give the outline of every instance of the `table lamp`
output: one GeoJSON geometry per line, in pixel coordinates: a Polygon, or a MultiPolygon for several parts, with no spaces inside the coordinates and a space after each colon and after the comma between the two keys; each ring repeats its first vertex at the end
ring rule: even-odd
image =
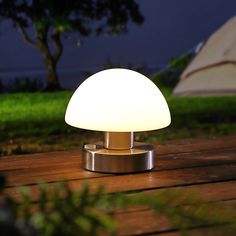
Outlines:
{"type": "Polygon", "coordinates": [[[154,166],[154,150],[152,145],[134,142],[134,132],[141,131],[147,131],[164,128],[170,124],[171,120],[169,108],[163,95],[153,82],[142,74],[128,69],[115,68],[102,71],[94,74],[84,81],[77,89],[72,96],[68,104],[65,116],[66,123],[72,126],[79,128],[104,132],[104,141],[96,144],[85,144],[83,148],[83,167],[87,170],[98,172],[111,173],[128,173],[150,171],[154,166]]]}

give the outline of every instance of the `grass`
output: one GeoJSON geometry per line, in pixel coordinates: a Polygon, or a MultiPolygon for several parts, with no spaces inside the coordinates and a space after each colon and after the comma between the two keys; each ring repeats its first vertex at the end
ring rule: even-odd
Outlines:
{"type": "MultiPolygon", "coordinates": [[[[3,95],[0,96],[0,151],[3,155],[54,150],[62,150],[68,148],[74,148],[91,139],[97,139],[101,134],[94,132],[76,129],[65,124],[64,119],[64,115],[67,104],[73,92],[65,91],[66,92],[48,93],[23,93],[3,95]]],[[[166,98],[170,108],[172,116],[172,122],[171,126],[165,129],[156,131],[140,133],[136,135],[136,140],[147,140],[151,141],[184,138],[218,136],[236,134],[236,96],[228,97],[172,97],[169,89],[164,89],[163,92],[166,98]]]]}
{"type": "Polygon", "coordinates": [[[70,98],[71,94],[70,92],[59,92],[57,93],[24,93],[12,94],[1,96],[0,107],[1,107],[0,114],[0,128],[3,133],[3,137],[25,136],[34,134],[35,135],[50,134],[57,133],[57,132],[61,133],[67,132],[68,127],[64,124],[64,114],[66,106],[70,98]]]}

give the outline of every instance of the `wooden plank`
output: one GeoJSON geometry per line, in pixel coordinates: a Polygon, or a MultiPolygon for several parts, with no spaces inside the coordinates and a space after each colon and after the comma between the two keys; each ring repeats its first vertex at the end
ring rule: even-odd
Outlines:
{"type": "MultiPolygon", "coordinates": [[[[195,236],[235,236],[236,233],[235,230],[229,228],[227,227],[220,226],[216,227],[201,227],[193,229],[187,231],[188,233],[188,235],[195,236]]],[[[182,236],[184,235],[179,232],[174,231],[174,232],[155,233],[150,234],[153,236],[162,236],[160,235],[167,236],[182,236]]]]}
{"type": "MultiPolygon", "coordinates": [[[[108,177],[104,177],[89,179],[86,180],[86,183],[88,183],[92,189],[96,189],[99,185],[105,185],[108,192],[127,191],[147,190],[154,189],[177,186],[181,186],[194,185],[203,183],[220,182],[231,180],[236,180],[236,164],[230,164],[232,165],[211,166],[192,168],[180,169],[164,171],[157,171],[139,174],[119,175],[112,175],[108,177]]],[[[73,180],[67,181],[73,189],[81,189],[81,184],[85,181],[82,179],[78,180],[73,180]]],[[[5,190],[10,194],[16,197],[19,197],[15,187],[10,187],[5,190]]],[[[33,185],[29,187],[31,187],[33,194],[33,199],[37,199],[38,191],[38,185],[33,185]]],[[[54,183],[49,184],[53,187],[54,183]]]]}
{"type": "MultiPolygon", "coordinates": [[[[23,156],[15,157],[11,157],[0,159],[1,164],[0,169],[2,171],[15,171],[27,169],[40,169],[51,168],[61,168],[69,166],[81,166],[81,151],[75,152],[67,152],[51,153],[27,155],[23,156]]],[[[235,158],[236,146],[234,148],[230,148],[221,150],[209,150],[187,153],[164,154],[160,155],[156,155],[156,164],[161,161],[168,160],[166,161],[173,160],[178,160],[185,159],[193,161],[199,161],[199,157],[203,161],[211,161],[213,160],[217,162],[224,160],[226,161],[230,159],[235,158]]],[[[177,163],[176,161],[173,163],[177,163]]],[[[172,163],[170,162],[168,165],[172,163]]]]}
{"type": "Polygon", "coordinates": [[[229,164],[235,163],[236,159],[236,147],[227,149],[220,150],[209,150],[194,152],[179,153],[163,155],[156,156],[155,165],[156,165],[155,170],[159,171],[160,170],[168,170],[182,168],[196,167],[201,166],[205,166],[209,165],[210,166],[214,165],[229,164]]]}
{"type": "MultiPolygon", "coordinates": [[[[33,160],[31,156],[21,157],[14,161],[13,165],[9,159],[1,165],[0,169],[5,176],[7,176],[8,180],[10,186],[33,184],[43,180],[47,182],[54,182],[60,180],[72,180],[89,179],[114,176],[113,175],[103,174],[85,171],[81,168],[81,155],[77,155],[77,153],[73,153],[69,156],[66,156],[65,153],[58,155],[59,154],[55,153],[44,155],[36,155],[33,160]]],[[[173,154],[163,155],[155,157],[155,168],[152,172],[159,171],[180,169],[205,166],[215,166],[229,164],[236,164],[236,147],[225,150],[217,150],[191,153],[173,154]]]]}
{"type": "MultiPolygon", "coordinates": [[[[171,223],[168,218],[162,215],[158,214],[153,210],[152,209],[148,209],[146,210],[135,212],[129,212],[120,214],[116,214],[116,218],[118,226],[118,235],[141,235],[145,234],[146,235],[156,233],[156,234],[160,233],[164,233],[170,231],[176,231],[176,229],[171,223]]],[[[229,207],[235,209],[236,209],[236,200],[232,200],[234,201],[227,201],[219,205],[217,202],[216,207],[222,206],[221,205],[225,208],[229,207]]],[[[236,234],[236,229],[230,231],[233,232],[236,234]]],[[[198,227],[201,225],[196,225],[193,227],[198,227]]],[[[200,231],[197,232],[201,232],[201,229],[200,231]]]]}
{"type": "MultiPolygon", "coordinates": [[[[182,195],[195,193],[202,201],[208,203],[229,201],[232,200],[236,200],[236,181],[228,181],[226,182],[220,182],[203,184],[193,185],[178,187],[171,187],[167,188],[172,190],[170,191],[177,191],[181,193],[182,195]]],[[[136,194],[155,195],[164,189],[155,189],[153,190],[148,190],[142,191],[138,193],[134,193],[136,194]]],[[[125,212],[136,211],[147,210],[148,208],[149,207],[139,206],[138,207],[134,207],[130,208],[127,210],[121,210],[119,211],[120,213],[125,212]]]]}
{"type": "Polygon", "coordinates": [[[156,149],[157,154],[165,154],[178,153],[191,152],[209,150],[215,149],[215,150],[228,148],[235,147],[236,145],[236,136],[223,136],[221,137],[215,137],[207,139],[195,139],[197,138],[191,139],[175,140],[162,142],[160,143],[156,143],[153,145],[157,148],[156,149]]]}
{"type": "MultiPolygon", "coordinates": [[[[232,181],[219,182],[211,183],[206,183],[194,185],[185,186],[181,187],[174,187],[170,188],[174,191],[176,190],[185,193],[189,193],[194,192],[200,196],[207,201],[212,202],[222,201],[231,200],[236,200],[236,180],[232,181]]],[[[155,189],[153,190],[147,190],[142,193],[153,195],[151,194],[156,194],[161,190],[159,189],[155,189]]]]}
{"type": "MultiPolygon", "coordinates": [[[[236,136],[226,136],[221,138],[209,139],[194,139],[178,140],[162,142],[153,144],[155,148],[157,155],[177,154],[198,152],[210,150],[215,150],[231,148],[236,147],[236,136]]],[[[4,168],[11,169],[23,167],[30,163],[32,167],[49,163],[44,161],[49,158],[52,160],[60,160],[66,160],[63,158],[69,157],[75,160],[77,156],[80,156],[81,150],[77,149],[79,150],[57,152],[43,153],[23,155],[0,157],[0,162],[1,164],[0,169],[4,171],[4,168]],[[11,165],[8,164],[11,162],[11,165]]]]}
{"type": "MultiPolygon", "coordinates": [[[[138,235],[149,234],[154,233],[158,235],[165,235],[165,233],[171,231],[175,231],[175,227],[174,229],[166,217],[160,215],[156,215],[156,214],[153,210],[146,208],[136,208],[126,211],[120,211],[116,216],[118,223],[118,229],[119,235],[138,235]]],[[[208,184],[197,186],[199,185],[191,186],[187,186],[175,189],[186,191],[199,190],[201,190],[200,194],[204,192],[208,192],[208,196],[211,201],[224,201],[223,205],[224,204],[231,206],[236,208],[236,196],[235,184],[235,181],[230,182],[208,184]],[[232,190],[235,193],[232,196],[232,190]],[[234,198],[235,200],[226,200],[234,198]]],[[[153,194],[155,191],[147,191],[148,194],[153,194]]],[[[177,232],[171,232],[175,234],[173,235],[178,235],[177,232]]],[[[200,231],[197,230],[196,232],[202,232],[202,228],[200,231]]],[[[204,233],[204,227],[203,230],[204,233]]],[[[211,230],[208,231],[211,232],[211,230]]]]}
{"type": "MultiPolygon", "coordinates": [[[[166,217],[160,215],[156,215],[155,211],[145,208],[134,208],[136,209],[125,211],[121,211],[117,215],[118,227],[119,235],[137,235],[145,233],[145,234],[152,233],[157,233],[157,235],[171,231],[176,230],[172,226],[169,221],[166,217]]],[[[201,189],[200,195],[203,192],[208,192],[208,197],[212,197],[209,199],[212,201],[223,201],[227,204],[233,207],[236,207],[236,200],[232,200],[227,201],[227,198],[232,199],[232,198],[236,199],[235,181],[230,182],[218,183],[211,184],[190,186],[186,186],[181,188],[177,188],[177,189],[185,191],[199,190],[201,189]],[[232,196],[232,190],[235,193],[232,196]]],[[[154,191],[147,191],[148,195],[154,193],[154,191]]]]}

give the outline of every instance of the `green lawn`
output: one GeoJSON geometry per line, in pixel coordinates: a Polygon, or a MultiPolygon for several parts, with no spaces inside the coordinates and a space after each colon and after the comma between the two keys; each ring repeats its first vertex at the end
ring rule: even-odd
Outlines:
{"type": "MultiPolygon", "coordinates": [[[[45,93],[29,93],[0,95],[0,152],[2,149],[2,154],[9,154],[31,152],[38,151],[62,149],[75,147],[89,139],[96,138],[101,134],[73,128],[65,124],[64,119],[64,113],[72,92],[45,93]]],[[[163,130],[139,133],[135,136],[137,140],[143,139],[151,141],[184,138],[218,136],[232,134],[236,134],[236,96],[230,97],[196,97],[188,98],[184,97],[180,98],[171,96],[168,90],[163,91],[170,108],[172,117],[172,122],[171,126],[163,130]]]]}
{"type": "Polygon", "coordinates": [[[70,129],[64,122],[64,113],[68,102],[72,93],[70,92],[59,92],[57,93],[22,93],[5,95],[0,97],[0,129],[2,134],[3,132],[3,137],[14,137],[19,136],[38,135],[58,133],[63,133],[70,129]]]}

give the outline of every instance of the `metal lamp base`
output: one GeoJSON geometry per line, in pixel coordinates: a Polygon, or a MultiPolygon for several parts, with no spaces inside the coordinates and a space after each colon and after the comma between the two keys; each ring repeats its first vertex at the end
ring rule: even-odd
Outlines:
{"type": "Polygon", "coordinates": [[[153,146],[148,144],[139,143],[135,143],[131,149],[121,150],[117,150],[107,149],[102,146],[104,145],[96,144],[88,144],[84,145],[83,150],[83,167],[87,170],[96,172],[111,173],[115,173],[119,174],[126,173],[142,172],[149,171],[154,168],[154,153],[153,146]]]}

